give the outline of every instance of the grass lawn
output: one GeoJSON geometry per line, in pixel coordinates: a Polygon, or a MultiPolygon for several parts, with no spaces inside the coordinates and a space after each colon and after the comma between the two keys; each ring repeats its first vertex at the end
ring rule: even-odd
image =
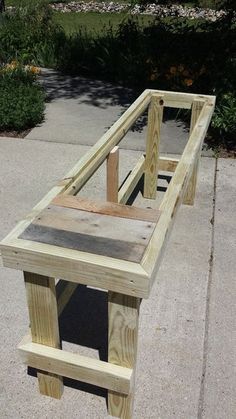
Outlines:
{"type": "MultiPolygon", "coordinates": [[[[56,22],[63,27],[64,31],[68,34],[75,33],[81,30],[85,30],[88,32],[93,32],[93,34],[99,34],[103,31],[104,27],[112,26],[115,30],[121,22],[128,19],[129,15],[126,13],[108,13],[100,14],[95,12],[81,13],[65,13],[55,12],[54,17],[56,22]]],[[[139,22],[146,26],[155,19],[150,16],[138,16],[137,18],[139,22]]]]}

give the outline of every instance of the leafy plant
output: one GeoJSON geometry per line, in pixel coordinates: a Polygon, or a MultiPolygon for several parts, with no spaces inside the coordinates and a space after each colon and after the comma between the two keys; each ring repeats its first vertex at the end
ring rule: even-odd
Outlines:
{"type": "Polygon", "coordinates": [[[1,93],[0,98],[0,130],[14,130],[18,131],[32,127],[43,120],[44,106],[45,108],[44,102],[45,96],[42,87],[37,83],[36,79],[37,69],[29,66],[25,68],[16,63],[11,63],[1,68],[0,73],[0,89],[1,93]]]}
{"type": "Polygon", "coordinates": [[[219,102],[214,113],[211,126],[212,126],[213,132],[219,136],[218,143],[223,143],[226,148],[236,148],[236,140],[235,142],[236,136],[236,96],[229,94],[225,94],[219,102]]]}

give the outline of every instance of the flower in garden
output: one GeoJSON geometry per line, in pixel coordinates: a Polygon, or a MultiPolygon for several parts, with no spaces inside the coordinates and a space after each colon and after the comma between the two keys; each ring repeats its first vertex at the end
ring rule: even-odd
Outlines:
{"type": "Polygon", "coordinates": [[[185,78],[184,81],[185,85],[189,87],[190,86],[193,84],[193,80],[189,78],[185,78]]]}

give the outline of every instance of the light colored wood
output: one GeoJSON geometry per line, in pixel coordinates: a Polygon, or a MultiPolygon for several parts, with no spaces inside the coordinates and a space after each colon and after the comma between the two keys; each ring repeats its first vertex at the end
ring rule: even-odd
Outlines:
{"type": "Polygon", "coordinates": [[[114,391],[129,394],[133,387],[133,372],[131,368],[128,368],[111,364],[106,362],[72,353],[66,351],[35,343],[29,342],[24,338],[22,343],[18,347],[23,362],[32,367],[46,371],[50,374],[53,373],[73,379],[77,380],[104,388],[107,388],[114,391]]]}
{"type": "MultiPolygon", "coordinates": [[[[26,290],[29,313],[32,339],[33,342],[49,346],[56,348],[60,348],[60,340],[58,322],[57,303],[56,299],[55,280],[51,278],[26,272],[24,272],[24,275],[26,290]]],[[[60,399],[63,391],[63,384],[62,377],[54,374],[53,370],[53,374],[40,372],[37,373],[39,385],[40,393],[49,396],[60,399]]]]}
{"type": "MultiPolygon", "coordinates": [[[[120,294],[109,292],[108,297],[109,323],[108,348],[108,361],[113,364],[133,369],[135,375],[135,371],[137,352],[138,328],[139,315],[140,299],[127,296],[120,294]]],[[[131,419],[132,417],[134,394],[132,391],[128,396],[117,392],[109,391],[108,394],[108,411],[110,415],[124,419],[131,419]]]]}
{"type": "Polygon", "coordinates": [[[63,291],[62,291],[57,300],[58,310],[58,315],[59,317],[62,313],[65,307],[69,301],[71,297],[77,288],[79,284],[67,281],[63,281],[65,282],[63,291]]]}
{"type": "Polygon", "coordinates": [[[154,199],[156,198],[157,190],[157,186],[158,164],[159,156],[160,134],[161,126],[163,115],[163,97],[159,96],[152,96],[151,102],[149,106],[148,117],[148,129],[147,136],[146,153],[145,164],[144,187],[144,198],[154,199]]]}
{"type": "MultiPolygon", "coordinates": [[[[183,204],[189,205],[193,205],[195,197],[197,180],[197,176],[199,163],[201,152],[202,146],[202,142],[199,148],[199,154],[195,161],[193,171],[185,194],[183,200],[183,204]]],[[[204,100],[196,100],[196,98],[193,102],[192,107],[191,119],[190,130],[190,136],[197,122],[204,104],[204,100]]]]}
{"type": "MultiPolygon", "coordinates": [[[[53,199],[51,204],[56,206],[70,208],[74,209],[78,209],[92,213],[107,215],[114,217],[133,219],[152,222],[157,222],[157,221],[161,213],[157,210],[139,208],[137,207],[109,202],[100,201],[96,201],[82,198],[75,196],[68,196],[60,195],[53,199]]],[[[144,161],[144,158],[141,160],[144,161]]]]}
{"type": "Polygon", "coordinates": [[[215,101],[215,96],[205,95],[201,95],[189,93],[181,92],[177,92],[158,90],[148,89],[148,91],[152,97],[153,94],[160,95],[164,96],[165,107],[168,107],[184,109],[191,109],[193,101],[196,99],[197,100],[203,100],[210,104],[214,105],[215,101]]]}
{"type": "MultiPolygon", "coordinates": [[[[138,118],[146,109],[149,104],[151,96],[149,92],[146,89],[138,98],[124,113],[90,150],[86,154],[79,162],[76,168],[76,174],[74,177],[74,181],[67,188],[67,194],[75,195],[79,191],[107,157],[110,152],[124,137],[130,128],[138,118]]],[[[69,177],[73,174],[69,173],[69,177]]]]}
{"type": "Polygon", "coordinates": [[[173,172],[175,171],[178,164],[180,160],[181,159],[174,158],[170,158],[161,156],[160,158],[159,156],[158,167],[158,168],[160,171],[173,172]]]}
{"type": "Polygon", "coordinates": [[[214,108],[214,106],[206,103],[203,108],[197,123],[194,128],[181,158],[159,208],[161,211],[161,215],[158,222],[148,246],[145,252],[141,265],[147,273],[151,280],[151,284],[154,282],[158,268],[159,268],[166,244],[174,222],[177,211],[181,203],[192,172],[195,161],[198,155],[200,145],[206,134],[214,108]]]}
{"type": "Polygon", "coordinates": [[[119,150],[118,146],[115,146],[108,155],[107,158],[107,201],[113,202],[117,203],[118,201],[119,175],[119,150]]]}
{"type": "Polygon", "coordinates": [[[145,157],[141,156],[134,168],[129,175],[121,187],[118,194],[118,202],[122,204],[124,204],[127,202],[138,183],[144,172],[145,164],[145,157]]]}
{"type": "Polygon", "coordinates": [[[19,240],[17,239],[9,245],[5,245],[2,249],[2,254],[4,266],[15,269],[38,273],[47,276],[51,276],[55,278],[59,278],[74,282],[117,292],[121,292],[133,296],[137,296],[143,298],[147,298],[149,294],[149,279],[147,274],[139,264],[98,255],[78,251],[26,240],[19,240]]]}

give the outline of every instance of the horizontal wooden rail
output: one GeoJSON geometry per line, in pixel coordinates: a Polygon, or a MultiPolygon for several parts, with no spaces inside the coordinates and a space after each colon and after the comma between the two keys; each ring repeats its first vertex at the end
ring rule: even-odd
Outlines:
{"type": "Polygon", "coordinates": [[[160,157],[158,163],[158,169],[162,171],[173,172],[175,171],[177,166],[179,162],[179,159],[176,158],[160,157]]]}
{"type": "Polygon", "coordinates": [[[214,96],[206,95],[200,95],[188,93],[180,92],[176,92],[157,90],[148,89],[148,91],[151,95],[155,94],[156,95],[163,95],[164,99],[164,107],[168,107],[184,109],[191,109],[193,101],[197,99],[198,100],[202,100],[214,104],[215,99],[214,96]]]}
{"type": "MultiPolygon", "coordinates": [[[[143,113],[149,104],[151,96],[146,89],[131,106],[124,113],[118,120],[84,156],[77,165],[75,178],[72,184],[67,188],[66,193],[74,195],[79,191],[107,157],[109,153],[123,138],[134,123],[143,113]]],[[[68,175],[73,177],[74,171],[68,175]]]]}
{"type": "Polygon", "coordinates": [[[20,344],[18,348],[22,359],[25,364],[31,367],[48,372],[73,379],[121,393],[128,394],[132,391],[133,385],[133,370],[128,368],[123,367],[102,361],[83,356],[40,344],[32,343],[30,337],[26,336],[20,344]]]}

